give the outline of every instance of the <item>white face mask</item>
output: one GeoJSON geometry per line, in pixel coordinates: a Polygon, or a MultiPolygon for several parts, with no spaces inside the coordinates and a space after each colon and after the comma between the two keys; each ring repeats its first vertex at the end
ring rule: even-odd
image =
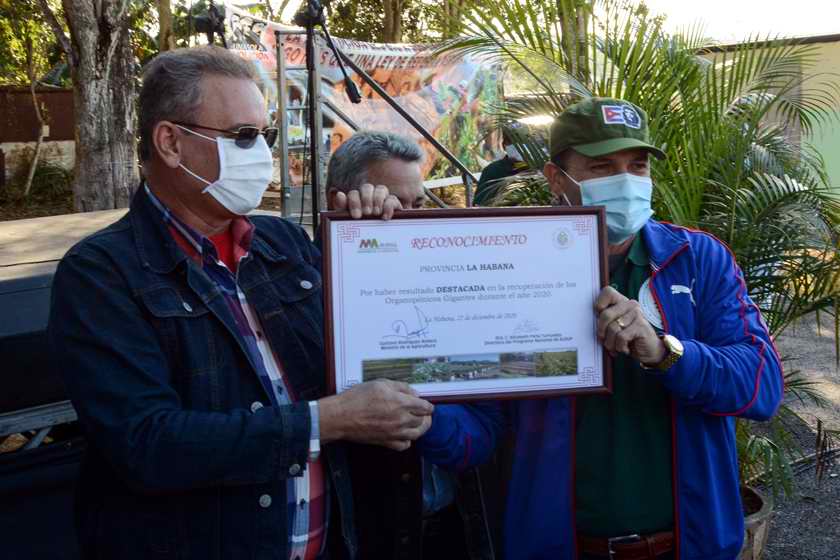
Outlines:
{"type": "Polygon", "coordinates": [[[211,138],[179,125],[175,125],[188,132],[217,144],[220,168],[218,180],[212,182],[201,177],[179,163],[179,167],[198,180],[208,185],[202,192],[210,195],[233,214],[245,215],[258,207],[273,175],[273,163],[271,151],[262,134],[258,135],[253,145],[248,148],[242,148],[236,145],[236,139],[219,137],[211,138]]]}

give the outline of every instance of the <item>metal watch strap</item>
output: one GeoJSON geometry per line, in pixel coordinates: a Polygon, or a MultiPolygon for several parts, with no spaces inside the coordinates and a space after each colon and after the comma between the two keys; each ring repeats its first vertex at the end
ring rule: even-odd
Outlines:
{"type": "Polygon", "coordinates": [[[640,364],[644,369],[651,370],[666,371],[672,367],[682,357],[682,353],[675,352],[666,341],[666,335],[660,335],[659,337],[663,342],[667,350],[667,354],[662,360],[655,364],[647,365],[642,363],[640,364]]]}

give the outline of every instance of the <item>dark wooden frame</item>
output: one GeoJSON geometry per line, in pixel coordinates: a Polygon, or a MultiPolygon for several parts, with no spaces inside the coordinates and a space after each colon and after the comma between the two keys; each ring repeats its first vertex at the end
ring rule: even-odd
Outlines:
{"type": "MultiPolygon", "coordinates": [[[[510,217],[592,215],[596,216],[598,235],[600,274],[600,284],[602,288],[608,285],[607,235],[605,211],[603,207],[563,207],[470,208],[397,211],[392,219],[401,221],[405,220],[439,218],[487,217],[510,217]]],[[[353,220],[347,212],[321,212],[320,237],[322,244],[322,264],[324,311],[325,361],[329,394],[336,394],[334,331],[332,322],[333,310],[333,292],[332,288],[333,274],[331,269],[332,253],[330,229],[332,223],[353,220]]],[[[612,361],[607,351],[602,349],[603,363],[603,386],[582,389],[558,389],[527,391],[511,393],[493,393],[474,395],[460,395],[429,397],[429,401],[437,403],[464,402],[480,400],[508,400],[530,398],[544,398],[560,396],[612,393],[612,361]]]]}

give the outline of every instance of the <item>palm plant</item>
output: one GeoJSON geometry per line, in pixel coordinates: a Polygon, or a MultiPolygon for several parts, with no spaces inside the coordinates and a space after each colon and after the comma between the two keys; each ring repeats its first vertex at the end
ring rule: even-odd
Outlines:
{"type": "MultiPolygon", "coordinates": [[[[530,82],[530,94],[493,109],[501,124],[525,117],[559,113],[571,102],[585,96],[606,96],[627,99],[648,111],[652,139],[670,155],[666,161],[653,161],[652,174],[656,188],[654,204],[657,218],[710,232],[730,246],[743,270],[751,296],[760,307],[773,337],[806,314],[823,310],[835,313],[840,261],[836,243],[840,213],[840,199],[831,189],[822,159],[802,138],[831,119],[840,99],[840,89],[832,76],[813,73],[816,47],[771,38],[728,49],[713,47],[698,27],[672,35],[662,30],[662,19],[651,15],[643,5],[625,0],[482,0],[469,14],[468,34],[446,45],[442,50],[461,50],[498,58],[530,82]]],[[[791,465],[800,452],[791,435],[790,422],[801,420],[787,403],[769,424],[761,429],[741,420],[737,430],[743,481],[762,473],[775,492],[791,490],[791,465]]],[[[544,178],[531,176],[499,190],[495,204],[544,204],[549,196],[544,178]]],[[[796,399],[825,404],[815,385],[795,371],[786,374],[786,403],[796,399]]],[[[518,145],[533,169],[541,169],[547,158],[536,142],[520,137],[518,145]]]]}

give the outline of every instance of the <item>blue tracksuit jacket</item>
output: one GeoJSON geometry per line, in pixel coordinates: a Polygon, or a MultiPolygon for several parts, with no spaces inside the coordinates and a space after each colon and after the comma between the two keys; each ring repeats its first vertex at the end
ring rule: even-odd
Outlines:
{"type": "MultiPolygon", "coordinates": [[[[748,296],[743,276],[728,248],[709,234],[650,220],[643,230],[651,263],[651,288],[663,319],[664,330],[681,340],[685,347],[684,357],[668,371],[657,375],[671,394],[674,504],[677,546],[676,557],[681,560],[733,560],[741,549],[744,529],[740,497],[734,423],[735,416],[764,421],[773,415],[781,401],[783,384],[780,361],[760,313],[748,296]],[[689,294],[685,289],[672,290],[672,286],[692,287],[689,294]]],[[[517,435],[505,516],[505,559],[510,560],[570,560],[576,558],[574,503],[575,398],[559,398],[465,405],[438,405],[432,427],[420,443],[427,459],[445,466],[462,468],[487,462],[495,447],[497,437],[507,421],[517,435]]],[[[627,461],[644,461],[645,457],[628,457],[627,461]]]]}

